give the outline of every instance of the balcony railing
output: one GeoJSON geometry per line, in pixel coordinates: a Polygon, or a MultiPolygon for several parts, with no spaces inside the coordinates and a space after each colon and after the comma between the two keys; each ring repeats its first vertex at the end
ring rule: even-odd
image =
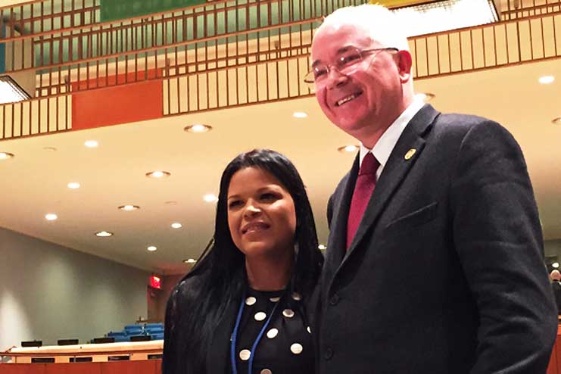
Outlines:
{"type": "MultiPolygon", "coordinates": [[[[72,93],[151,80],[163,80],[164,111],[162,115],[167,116],[284,100],[311,95],[312,91],[302,80],[309,67],[309,54],[313,30],[321,20],[320,16],[337,7],[349,5],[354,1],[319,1],[312,6],[308,0],[277,0],[251,2],[218,1],[199,8],[191,8],[113,23],[84,23],[72,29],[35,28],[35,34],[12,37],[8,43],[32,37],[37,46],[31,50],[39,54],[34,58],[41,61],[37,82],[36,98],[25,102],[0,106],[0,115],[3,121],[0,131],[0,139],[4,139],[70,130],[72,126],[72,93]],[[79,45],[78,52],[74,50],[74,45],[79,45]],[[74,52],[65,54],[66,48],[74,52]]],[[[561,57],[561,0],[529,0],[520,2],[517,9],[507,9],[509,19],[495,24],[416,37],[409,40],[414,60],[414,78],[419,79],[474,71],[561,57]]],[[[19,70],[38,68],[21,66],[19,70]]]]}

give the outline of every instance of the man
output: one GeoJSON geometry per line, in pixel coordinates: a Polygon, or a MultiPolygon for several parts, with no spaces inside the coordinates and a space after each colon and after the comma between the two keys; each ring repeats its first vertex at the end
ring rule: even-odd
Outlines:
{"type": "Polygon", "coordinates": [[[323,374],[452,374],[507,373],[545,374],[557,327],[557,318],[543,258],[543,243],[534,196],[521,150],[511,135],[497,123],[480,117],[440,113],[415,98],[411,74],[412,59],[401,27],[391,13],[381,6],[362,5],[338,10],[326,18],[315,34],[312,46],[312,72],[305,79],[315,85],[317,99],[324,113],[335,125],[361,142],[360,152],[349,173],[343,178],[329,201],[328,216],[331,230],[321,287],[321,298],[317,332],[319,336],[319,371],[323,374]],[[363,182],[369,174],[372,181],[363,182]]]}
{"type": "Polygon", "coordinates": [[[561,310],[561,272],[558,271],[560,270],[555,269],[553,270],[552,270],[550,274],[551,286],[553,292],[556,305],[558,312],[558,314],[561,310]]]}

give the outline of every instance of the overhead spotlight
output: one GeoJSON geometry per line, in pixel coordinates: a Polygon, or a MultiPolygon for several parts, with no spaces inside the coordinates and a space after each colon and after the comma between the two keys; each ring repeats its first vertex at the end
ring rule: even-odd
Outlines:
{"type": "Polygon", "coordinates": [[[558,267],[559,269],[559,265],[560,266],[558,262],[554,262],[553,264],[552,262],[552,267],[557,269],[558,267]]]}
{"type": "Polygon", "coordinates": [[[58,218],[57,214],[51,213],[49,213],[45,215],[45,219],[49,221],[53,221],[58,219],[58,218]]]}
{"type": "Polygon", "coordinates": [[[359,146],[355,145],[344,145],[346,146],[339,147],[336,149],[340,152],[345,153],[351,153],[356,152],[359,148],[359,146]]]}
{"type": "Polygon", "coordinates": [[[140,207],[136,205],[126,204],[128,205],[123,205],[118,207],[119,210],[128,211],[132,211],[140,209],[140,207]]]}
{"type": "Polygon", "coordinates": [[[183,262],[188,264],[192,264],[196,263],[196,260],[192,258],[187,259],[183,260],[183,262]]]}
{"type": "Polygon", "coordinates": [[[95,233],[96,236],[101,237],[109,237],[115,235],[111,232],[105,231],[102,231],[95,233]]]}
{"type": "Polygon", "coordinates": [[[212,130],[212,127],[208,125],[202,124],[193,124],[195,125],[186,126],[184,129],[184,131],[195,133],[204,133],[209,131],[212,130]]]}
{"type": "Polygon", "coordinates": [[[88,147],[89,148],[95,148],[99,146],[99,145],[98,141],[94,140],[88,140],[84,142],[84,146],[88,147]]]}
{"type": "Polygon", "coordinates": [[[146,176],[150,178],[152,178],[159,179],[168,177],[171,175],[170,173],[166,171],[162,171],[158,170],[159,171],[154,171],[146,173],[146,176]]]}
{"type": "Polygon", "coordinates": [[[204,201],[209,203],[213,203],[218,201],[218,197],[216,195],[212,194],[207,194],[203,196],[203,199],[204,201]]]}
{"type": "Polygon", "coordinates": [[[148,245],[147,250],[152,252],[157,250],[157,247],[155,246],[149,246],[148,245]]]}
{"type": "Polygon", "coordinates": [[[15,157],[14,154],[6,152],[0,152],[0,160],[7,160],[12,158],[15,157]]]}
{"type": "Polygon", "coordinates": [[[171,227],[175,229],[178,229],[182,227],[182,224],[178,222],[175,222],[171,224],[171,227]]]}
{"type": "Polygon", "coordinates": [[[294,118],[303,119],[308,117],[308,114],[304,112],[294,112],[293,115],[294,118]]]}
{"type": "Polygon", "coordinates": [[[67,187],[70,189],[79,189],[80,187],[80,183],[76,182],[71,182],[67,184],[67,187]]]}
{"type": "Polygon", "coordinates": [[[318,249],[323,250],[325,250],[327,247],[325,245],[321,244],[319,244],[318,247],[318,249]]]}
{"type": "Polygon", "coordinates": [[[431,93],[426,92],[424,93],[420,93],[416,95],[420,98],[420,99],[426,103],[431,101],[435,96],[435,95],[431,93]]]}
{"type": "Polygon", "coordinates": [[[544,84],[544,85],[553,83],[555,81],[555,77],[551,75],[544,75],[546,76],[541,76],[538,80],[540,84],[544,84]]]}
{"type": "Polygon", "coordinates": [[[493,1],[487,0],[441,0],[437,1],[405,0],[391,0],[384,3],[393,3],[395,7],[392,11],[396,16],[399,23],[404,26],[402,31],[409,37],[475,26],[497,22],[499,17],[493,1]]]}

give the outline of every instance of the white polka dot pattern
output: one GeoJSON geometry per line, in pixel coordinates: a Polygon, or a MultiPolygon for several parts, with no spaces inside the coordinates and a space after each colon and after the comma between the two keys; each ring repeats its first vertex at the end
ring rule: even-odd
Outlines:
{"type": "Polygon", "coordinates": [[[292,353],[297,355],[301,353],[303,350],[303,349],[302,345],[298,343],[295,343],[291,345],[290,349],[292,353]]]}
{"type": "Polygon", "coordinates": [[[256,302],[257,301],[255,297],[249,296],[251,297],[247,297],[245,301],[245,304],[249,306],[254,305],[256,302]]]}
{"type": "Polygon", "coordinates": [[[301,306],[303,296],[297,292],[269,291],[257,291],[250,289],[243,299],[243,313],[241,317],[241,323],[237,338],[236,347],[237,354],[236,361],[240,368],[245,368],[250,361],[254,361],[254,374],[277,374],[281,373],[300,374],[309,374],[314,372],[311,327],[306,322],[301,306]],[[263,335],[255,351],[251,348],[260,331],[263,335]],[[264,331],[261,330],[272,315],[271,320],[264,331]],[[274,355],[275,359],[271,359],[274,355]]]}
{"type": "Polygon", "coordinates": [[[294,311],[291,309],[284,309],[283,311],[283,315],[288,318],[292,318],[294,315],[294,311]]]}
{"type": "Polygon", "coordinates": [[[266,313],[262,312],[258,312],[254,315],[254,319],[258,321],[263,321],[266,317],[266,313]]]}

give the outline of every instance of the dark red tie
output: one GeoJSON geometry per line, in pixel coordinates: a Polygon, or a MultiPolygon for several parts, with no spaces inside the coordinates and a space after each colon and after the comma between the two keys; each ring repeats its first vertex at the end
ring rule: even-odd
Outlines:
{"type": "Polygon", "coordinates": [[[356,233],[376,184],[376,172],[379,166],[379,163],[376,159],[373,154],[369,152],[364,158],[360,168],[352,198],[349,212],[347,228],[347,249],[349,248],[356,233]]]}

